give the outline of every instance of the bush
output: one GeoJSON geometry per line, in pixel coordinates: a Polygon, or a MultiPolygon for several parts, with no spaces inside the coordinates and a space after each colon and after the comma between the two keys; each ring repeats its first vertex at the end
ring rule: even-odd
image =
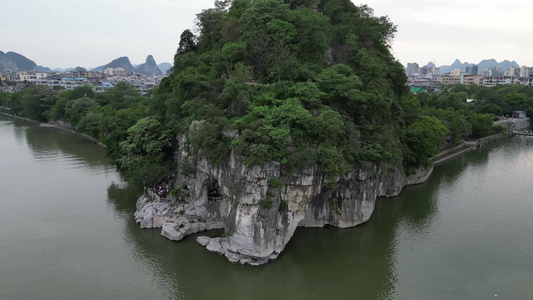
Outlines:
{"type": "Polygon", "coordinates": [[[282,186],[279,178],[270,178],[268,181],[268,186],[271,188],[280,188],[282,186]]]}
{"type": "Polygon", "coordinates": [[[268,197],[261,199],[258,203],[259,207],[261,207],[263,209],[270,209],[272,207],[273,201],[269,198],[268,197]]]}

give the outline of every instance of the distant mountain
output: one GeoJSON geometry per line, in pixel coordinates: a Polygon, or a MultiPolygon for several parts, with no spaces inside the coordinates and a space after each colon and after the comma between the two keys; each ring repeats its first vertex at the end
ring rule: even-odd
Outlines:
{"type": "Polygon", "coordinates": [[[134,69],[128,57],[120,57],[116,59],[115,59],[109,63],[103,66],[100,66],[91,70],[91,71],[95,71],[102,72],[104,71],[106,67],[113,68],[119,68],[119,67],[123,68],[126,72],[126,74],[130,74],[134,72],[134,69]]]}
{"type": "MultiPolygon", "coordinates": [[[[511,61],[506,60],[499,62],[494,59],[485,59],[478,63],[478,74],[481,74],[482,70],[487,70],[492,68],[496,68],[496,69],[500,68],[504,71],[510,67],[521,68],[516,61],[509,62],[511,61]]],[[[442,74],[449,73],[455,69],[459,69],[466,72],[466,68],[471,64],[467,62],[463,63],[457,58],[452,65],[448,66],[446,65],[439,67],[439,73],[442,74]]]]}
{"type": "Polygon", "coordinates": [[[456,59],[452,65],[448,65],[440,66],[439,69],[439,73],[442,74],[449,73],[454,70],[457,69],[459,69],[463,71],[466,71],[466,67],[470,65],[468,62],[463,63],[458,59],[456,59]]]}
{"type": "Polygon", "coordinates": [[[158,67],[152,55],[148,55],[145,62],[137,67],[135,70],[136,73],[140,73],[141,74],[150,76],[153,75],[162,75],[162,72],[158,67]]]}
{"type": "Polygon", "coordinates": [[[501,62],[500,62],[498,66],[499,67],[503,70],[507,70],[510,67],[520,68],[519,64],[515,61],[509,62],[511,61],[505,60],[501,62]]]}
{"type": "Polygon", "coordinates": [[[107,65],[104,65],[91,69],[91,71],[103,72],[105,70],[106,66],[107,65]]]}
{"type": "Polygon", "coordinates": [[[73,67],[69,68],[55,68],[50,71],[59,72],[65,72],[74,70],[76,68],[72,68],[73,67]]]}
{"type": "Polygon", "coordinates": [[[107,66],[104,65],[91,69],[91,71],[103,72],[106,67],[107,66]]]}
{"type": "Polygon", "coordinates": [[[16,70],[17,68],[16,64],[10,59],[7,56],[4,52],[0,51],[0,71],[9,70],[16,70]]]}
{"type": "Polygon", "coordinates": [[[169,62],[166,62],[158,64],[158,68],[160,69],[163,74],[166,74],[168,70],[172,68],[172,64],[168,63],[169,62]]]}
{"type": "Polygon", "coordinates": [[[479,74],[482,70],[487,70],[496,66],[499,64],[495,59],[484,59],[486,60],[482,60],[478,65],[478,70],[479,74]]]}
{"type": "MultiPolygon", "coordinates": [[[[5,53],[0,50],[0,71],[7,70],[15,70],[19,69],[26,70],[34,70],[38,71],[40,69],[35,62],[31,60],[20,54],[13,52],[9,52],[5,53]]],[[[43,68],[45,67],[40,66],[43,68]]]]}
{"type": "Polygon", "coordinates": [[[44,66],[40,65],[39,64],[38,69],[40,72],[51,72],[51,69],[47,67],[42,67],[44,66]]]}

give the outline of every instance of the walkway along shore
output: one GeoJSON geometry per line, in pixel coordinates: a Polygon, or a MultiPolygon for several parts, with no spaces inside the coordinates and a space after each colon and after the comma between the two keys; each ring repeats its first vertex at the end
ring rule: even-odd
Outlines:
{"type": "Polygon", "coordinates": [[[8,117],[28,122],[36,125],[42,127],[53,128],[75,134],[90,140],[99,145],[103,147],[105,147],[105,145],[98,140],[88,135],[83,133],[77,132],[72,128],[66,126],[60,125],[60,124],[56,122],[52,123],[43,123],[30,119],[12,115],[2,112],[0,112],[0,114],[4,115],[8,117]]]}
{"type": "MultiPolygon", "coordinates": [[[[476,149],[477,148],[488,143],[508,137],[513,136],[515,132],[506,132],[486,137],[473,141],[466,141],[454,147],[442,151],[435,156],[432,160],[432,165],[428,168],[423,168],[419,169],[412,175],[408,176],[406,186],[420,184],[424,183],[431,177],[434,167],[448,160],[458,156],[476,149]]],[[[69,132],[86,138],[105,148],[105,145],[100,142],[96,139],[88,135],[77,132],[67,126],[63,126],[57,123],[41,123],[37,121],[12,115],[2,112],[0,112],[2,114],[9,117],[29,122],[41,127],[46,127],[53,128],[69,132]]]]}
{"type": "Polygon", "coordinates": [[[453,158],[476,149],[481,146],[504,138],[513,136],[516,133],[512,132],[505,132],[503,133],[485,137],[474,141],[466,141],[459,145],[442,151],[433,158],[431,167],[427,169],[423,168],[417,170],[414,174],[407,177],[407,182],[406,186],[412,185],[421,184],[427,181],[430,177],[433,171],[434,167],[447,161],[453,158]]]}

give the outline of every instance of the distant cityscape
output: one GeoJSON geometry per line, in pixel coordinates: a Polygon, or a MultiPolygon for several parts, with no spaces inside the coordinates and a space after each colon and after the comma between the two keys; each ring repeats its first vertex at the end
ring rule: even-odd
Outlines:
{"type": "Polygon", "coordinates": [[[6,84],[0,86],[1,90],[9,92],[15,92],[19,91],[29,84],[45,85],[57,89],[73,90],[77,87],[84,85],[91,85],[96,92],[103,92],[107,89],[114,87],[119,82],[126,82],[135,88],[140,94],[144,96],[153,88],[158,86],[164,75],[145,75],[137,73],[133,73],[127,74],[124,68],[120,67],[114,68],[106,67],[103,72],[93,71],[88,71],[84,68],[78,67],[73,70],[62,72],[52,71],[54,72],[44,72],[21,70],[14,71],[12,70],[4,70],[0,76],[0,81],[7,81],[16,82],[15,86],[6,84]]]}
{"type": "MultiPolygon", "coordinates": [[[[16,92],[31,84],[45,85],[55,89],[71,90],[83,85],[91,85],[96,92],[102,92],[113,87],[119,82],[126,82],[132,86],[143,96],[147,95],[150,90],[158,86],[172,65],[168,63],[156,64],[152,56],[148,56],[144,64],[138,65],[134,68],[127,57],[120,57],[105,65],[89,70],[82,67],[61,71],[38,66],[32,61],[17,53],[12,52],[4,53],[0,51],[0,90],[11,92],[16,92]]],[[[510,62],[506,60],[500,63],[493,59],[482,61],[478,64],[466,63],[456,60],[452,65],[438,67],[432,62],[422,66],[415,62],[407,64],[405,71],[407,78],[407,84],[414,93],[426,92],[437,92],[441,90],[447,85],[454,84],[475,85],[487,87],[493,87],[501,85],[533,85],[533,67],[520,66],[514,61],[510,62]]]]}
{"type": "Polygon", "coordinates": [[[45,85],[51,88],[61,90],[72,90],[79,86],[88,85],[92,86],[95,92],[103,92],[108,89],[113,87],[120,82],[125,82],[131,85],[143,96],[147,95],[150,90],[158,86],[167,71],[171,66],[169,63],[163,63],[158,66],[152,56],[148,55],[145,63],[134,67],[127,57],[120,57],[107,64],[91,70],[81,67],[65,70],[55,70],[37,65],[31,60],[17,53],[13,52],[4,53],[0,51],[0,90],[8,92],[16,92],[21,90],[28,85],[45,85]]]}
{"type": "Polygon", "coordinates": [[[450,66],[437,67],[432,62],[420,67],[418,63],[408,63],[405,71],[408,78],[407,85],[416,93],[426,91],[432,92],[440,90],[447,85],[454,84],[475,85],[487,87],[493,87],[503,85],[522,85],[533,86],[533,67],[522,66],[520,67],[514,62],[510,63],[506,61],[509,66],[503,69],[494,59],[491,67],[479,70],[479,64],[463,64],[457,60],[450,66]],[[447,69],[443,72],[443,68],[447,69]]]}

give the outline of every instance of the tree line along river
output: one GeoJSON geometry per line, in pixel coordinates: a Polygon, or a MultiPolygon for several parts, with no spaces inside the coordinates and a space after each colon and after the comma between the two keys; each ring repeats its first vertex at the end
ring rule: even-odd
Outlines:
{"type": "MultiPolygon", "coordinates": [[[[102,148],[71,133],[36,126],[0,115],[0,290],[0,299],[303,299],[485,299],[495,297],[507,299],[529,299],[533,293],[533,200],[533,138],[517,137],[502,140],[436,167],[430,180],[424,184],[406,188],[397,198],[379,199],[369,223],[350,229],[299,229],[278,259],[264,266],[255,267],[232,264],[222,257],[207,251],[195,242],[195,235],[177,243],[167,240],[156,230],[141,230],[134,221],[135,202],[139,192],[127,186],[106,158],[102,148]]],[[[216,231],[207,234],[215,236],[223,233],[216,231]]]]}

